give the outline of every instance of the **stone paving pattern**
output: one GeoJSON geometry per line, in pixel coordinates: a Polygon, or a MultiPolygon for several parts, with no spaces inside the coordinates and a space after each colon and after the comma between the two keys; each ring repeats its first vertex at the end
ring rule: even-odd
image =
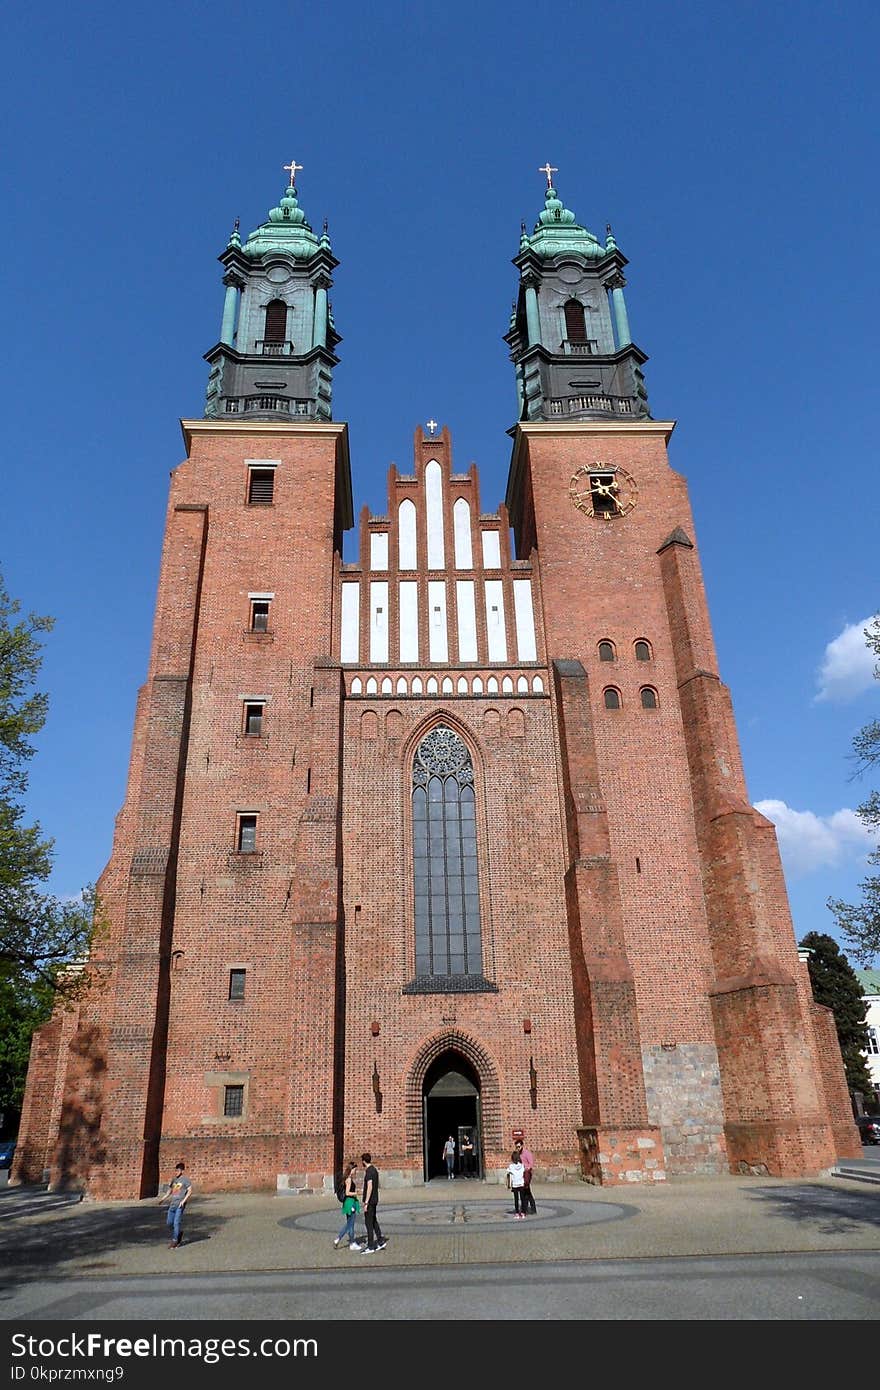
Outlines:
{"type": "MultiPolygon", "coordinates": [[[[836,1178],[797,1183],[776,1179],[730,1176],[674,1179],[657,1188],[603,1189],[584,1184],[536,1185],[537,1216],[518,1222],[508,1215],[510,1200],[489,1184],[457,1183],[452,1193],[444,1182],[392,1195],[380,1208],[380,1220],[390,1241],[386,1250],[363,1264],[409,1266],[812,1251],[880,1250],[880,1202],[876,1185],[836,1178]]],[[[13,1280],[175,1272],[216,1272],[347,1267],[360,1257],[346,1249],[334,1250],[331,1241],[342,1223],[340,1203],[327,1195],[199,1194],[197,1181],[184,1229],[185,1243],[178,1251],[168,1249],[165,1212],[154,1199],[137,1202],[93,1202],[32,1188],[0,1188],[0,1237],[4,1250],[4,1267],[13,1280]]]]}

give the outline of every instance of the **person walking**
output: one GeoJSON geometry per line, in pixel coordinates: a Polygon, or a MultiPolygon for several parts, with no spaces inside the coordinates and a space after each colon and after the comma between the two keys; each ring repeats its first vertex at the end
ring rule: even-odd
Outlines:
{"type": "Polygon", "coordinates": [[[388,1241],[383,1237],[377,1216],[377,1209],[379,1198],[379,1172],[368,1151],[361,1154],[361,1161],[364,1166],[363,1197],[363,1205],[367,1244],[362,1249],[364,1253],[374,1253],[385,1248],[388,1241]]]}
{"type": "Polygon", "coordinates": [[[361,1206],[357,1194],[357,1160],[351,1159],[347,1163],[343,1176],[343,1185],[344,1195],[342,1208],[344,1220],[343,1225],[333,1243],[334,1249],[338,1249],[343,1240],[347,1235],[349,1251],[359,1251],[363,1248],[355,1240],[355,1217],[361,1206]]]}
{"type": "Polygon", "coordinates": [[[450,1134],[444,1144],[442,1153],[446,1166],[448,1179],[453,1179],[456,1147],[454,1137],[450,1134]]]}
{"type": "Polygon", "coordinates": [[[522,1195],[522,1207],[524,1215],[536,1214],[536,1204],[531,1189],[534,1165],[533,1153],[527,1148],[522,1140],[517,1140],[514,1147],[519,1151],[524,1168],[524,1183],[522,1195]]]}
{"type": "Polygon", "coordinates": [[[525,1214],[522,1210],[522,1194],[524,1183],[524,1166],[518,1149],[513,1150],[507,1172],[507,1183],[513,1193],[515,1219],[524,1219],[525,1214]]]}
{"type": "Polygon", "coordinates": [[[169,1248],[176,1249],[182,1244],[182,1225],[183,1211],[189,1200],[192,1192],[192,1182],[185,1173],[185,1164],[179,1161],[175,1167],[175,1174],[169,1182],[166,1192],[159,1198],[159,1205],[168,1202],[167,1223],[172,1236],[169,1248]]]}

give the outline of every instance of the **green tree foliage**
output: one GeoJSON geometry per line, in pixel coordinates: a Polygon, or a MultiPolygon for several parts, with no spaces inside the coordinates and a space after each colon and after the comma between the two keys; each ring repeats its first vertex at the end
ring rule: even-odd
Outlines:
{"type": "MultiPolygon", "coordinates": [[[[854,956],[862,965],[869,966],[880,951],[880,874],[872,874],[861,883],[862,901],[856,905],[829,897],[827,903],[847,943],[852,947],[854,956]]],[[[853,740],[853,749],[857,763],[857,773],[861,775],[870,770],[880,771],[880,720],[875,719],[863,727],[853,740]]],[[[855,813],[866,827],[880,833],[880,791],[874,789],[855,813]]],[[[880,613],[865,631],[867,642],[879,659],[873,673],[880,681],[880,613]]],[[[868,856],[868,864],[880,867],[880,846],[868,856]]]]}
{"type": "Polygon", "coordinates": [[[21,616],[19,603],[10,597],[0,577],[0,1112],[19,1108],[32,1032],[48,1017],[58,999],[76,999],[88,982],[88,972],[82,968],[91,944],[95,917],[95,894],[88,889],[75,902],[63,902],[43,891],[52,866],[52,841],[44,837],[40,825],[23,823],[28,764],[34,753],[33,738],[43,726],[47,712],[47,696],[34,690],[42,659],[42,637],[52,629],[53,619],[32,614],[21,616]]]}
{"type": "Polygon", "coordinates": [[[867,1068],[868,1030],[865,1022],[866,1006],[858,978],[836,941],[828,935],[812,932],[807,934],[799,944],[811,950],[808,966],[813,996],[817,1003],[829,1007],[833,1013],[849,1089],[872,1095],[873,1087],[867,1068]]]}

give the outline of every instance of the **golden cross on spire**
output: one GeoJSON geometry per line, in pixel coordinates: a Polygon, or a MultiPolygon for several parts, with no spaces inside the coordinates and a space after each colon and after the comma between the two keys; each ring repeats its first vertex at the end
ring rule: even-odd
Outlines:
{"type": "Polygon", "coordinates": [[[538,172],[542,172],[546,175],[548,188],[552,187],[552,173],[557,172],[559,167],[551,166],[548,161],[544,166],[540,166],[538,172]]]}
{"type": "Polygon", "coordinates": [[[283,169],[290,172],[290,186],[291,188],[295,187],[295,178],[296,172],[300,171],[304,166],[297,164],[294,158],[292,158],[291,163],[282,167],[283,169]]]}

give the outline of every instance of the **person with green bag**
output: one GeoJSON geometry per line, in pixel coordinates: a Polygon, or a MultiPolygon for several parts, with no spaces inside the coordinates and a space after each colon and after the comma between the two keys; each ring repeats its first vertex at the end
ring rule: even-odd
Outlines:
{"type": "Polygon", "coordinates": [[[344,1223],[337,1237],[333,1243],[334,1249],[338,1249],[344,1238],[348,1236],[348,1245],[350,1250],[358,1251],[362,1248],[355,1242],[354,1235],[355,1219],[361,1205],[357,1196],[357,1180],[356,1175],[358,1166],[356,1160],[349,1160],[346,1166],[342,1181],[343,1197],[343,1211],[344,1223]]]}

